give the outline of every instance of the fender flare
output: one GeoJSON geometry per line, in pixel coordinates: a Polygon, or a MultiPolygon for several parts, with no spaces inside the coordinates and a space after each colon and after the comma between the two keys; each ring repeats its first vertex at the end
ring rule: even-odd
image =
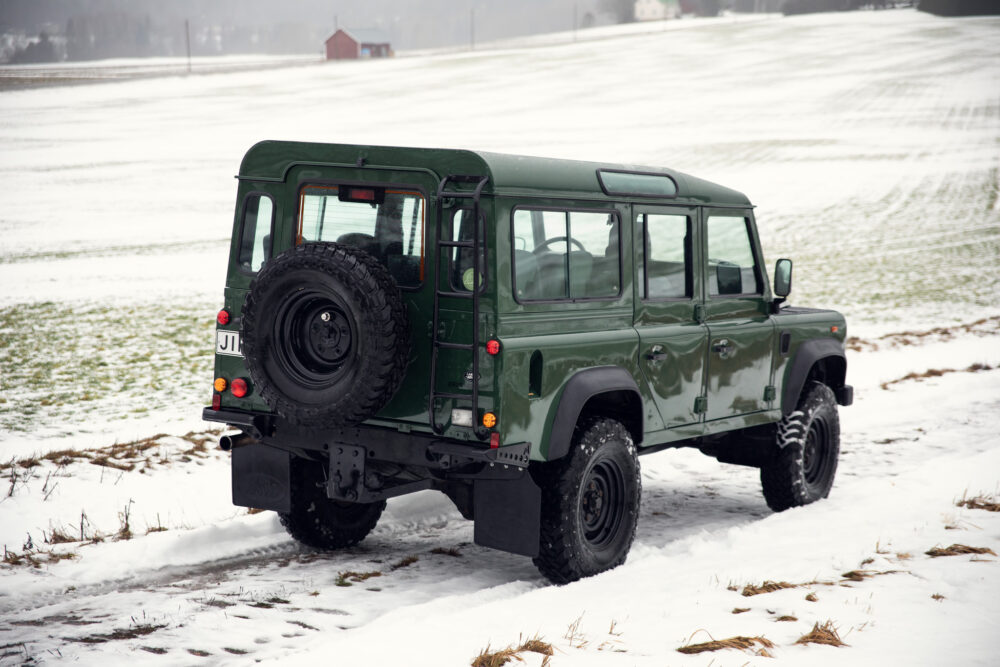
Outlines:
{"type": "Polygon", "coordinates": [[[787,417],[795,408],[810,371],[817,362],[823,359],[836,358],[842,362],[834,376],[827,380],[832,380],[831,389],[836,390],[844,385],[846,370],[846,357],[843,345],[840,341],[832,338],[826,338],[806,341],[800,345],[790,366],[782,390],[782,414],[787,417]]]}
{"type": "Polygon", "coordinates": [[[600,366],[582,370],[573,375],[566,384],[558,401],[548,439],[547,460],[551,461],[564,457],[569,451],[574,430],[585,405],[591,399],[599,395],[614,392],[627,392],[634,395],[639,407],[638,423],[639,427],[639,436],[636,441],[641,441],[642,429],[641,394],[634,378],[627,370],[619,366],[600,366]]]}

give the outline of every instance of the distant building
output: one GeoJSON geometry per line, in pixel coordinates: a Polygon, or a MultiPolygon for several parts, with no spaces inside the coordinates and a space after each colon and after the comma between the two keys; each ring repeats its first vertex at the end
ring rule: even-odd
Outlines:
{"type": "Polygon", "coordinates": [[[637,0],[634,5],[634,17],[638,21],[663,20],[677,18],[680,14],[680,9],[678,0],[637,0]]]}
{"type": "Polygon", "coordinates": [[[393,55],[390,42],[387,36],[379,31],[374,30],[339,29],[325,41],[326,60],[389,57],[393,55]]]}

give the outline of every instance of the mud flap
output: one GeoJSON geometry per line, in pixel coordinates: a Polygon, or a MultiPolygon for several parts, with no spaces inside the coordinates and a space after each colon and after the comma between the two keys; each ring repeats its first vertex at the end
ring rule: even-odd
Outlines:
{"type": "Polygon", "coordinates": [[[541,491],[529,473],[525,471],[518,479],[476,479],[474,493],[474,542],[479,545],[512,553],[532,557],[537,556],[539,548],[541,491]]]}
{"type": "Polygon", "coordinates": [[[232,487],[233,503],[236,505],[286,513],[291,511],[290,488],[290,456],[288,452],[261,444],[254,444],[234,448],[232,452],[232,487]]]}

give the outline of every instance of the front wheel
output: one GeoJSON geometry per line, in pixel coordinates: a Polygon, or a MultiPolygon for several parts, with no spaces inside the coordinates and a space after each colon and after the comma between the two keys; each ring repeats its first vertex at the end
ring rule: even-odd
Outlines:
{"type": "Polygon", "coordinates": [[[296,460],[292,464],[291,477],[291,512],[278,514],[280,521],[290,535],[298,541],[308,546],[326,550],[342,549],[356,544],[362,540],[373,530],[386,506],[386,501],[371,503],[349,503],[332,500],[326,494],[323,472],[323,464],[319,462],[296,460]]]}
{"type": "Polygon", "coordinates": [[[779,511],[808,504],[828,496],[833,483],[838,463],[840,440],[839,418],[835,398],[831,389],[822,383],[814,382],[806,389],[796,409],[778,423],[775,446],[779,449],[771,461],[763,466],[760,474],[765,501],[772,510],[779,511]]]}
{"type": "Polygon", "coordinates": [[[539,553],[533,562],[543,575],[555,583],[567,583],[614,568],[625,561],[635,534],[641,494],[641,480],[636,449],[630,434],[620,422],[599,417],[578,426],[570,452],[567,456],[536,471],[543,491],[539,553]]]}

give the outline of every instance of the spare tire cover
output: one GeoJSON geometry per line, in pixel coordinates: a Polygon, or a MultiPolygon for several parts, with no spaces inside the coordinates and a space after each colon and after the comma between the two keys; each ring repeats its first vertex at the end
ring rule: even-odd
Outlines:
{"type": "Polygon", "coordinates": [[[408,324],[399,289],[384,266],[370,255],[354,247],[332,243],[308,243],[294,247],[267,262],[251,285],[243,307],[241,330],[244,356],[254,387],[273,410],[292,423],[310,427],[333,427],[358,423],[376,414],[398,390],[409,358],[408,324]]]}

